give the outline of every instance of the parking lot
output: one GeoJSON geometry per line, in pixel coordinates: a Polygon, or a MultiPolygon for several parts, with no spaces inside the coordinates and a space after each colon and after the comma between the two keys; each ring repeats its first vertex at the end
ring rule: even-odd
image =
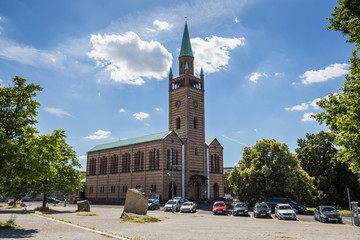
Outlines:
{"type": "MultiPolygon", "coordinates": [[[[51,208],[58,211],[48,214],[51,216],[102,231],[119,235],[129,238],[142,239],[200,239],[276,239],[280,238],[297,239],[360,239],[360,228],[351,225],[350,218],[344,216],[344,224],[320,223],[314,220],[313,215],[298,215],[298,220],[279,220],[275,218],[260,218],[225,215],[212,215],[208,208],[200,206],[196,213],[180,213],[164,212],[161,207],[160,210],[148,211],[148,215],[162,219],[162,222],[148,223],[143,224],[123,222],[120,217],[124,206],[112,205],[91,205],[91,212],[95,213],[99,216],[76,216],[76,205],[69,205],[66,207],[60,204],[56,206],[50,205],[51,208]]],[[[11,214],[17,217],[17,223],[22,226],[22,231],[27,234],[24,238],[31,239],[106,239],[103,235],[90,232],[70,226],[64,226],[64,224],[45,219],[30,213],[26,214],[18,210],[8,210],[4,208],[0,208],[0,220],[7,220],[11,214]]],[[[22,237],[17,229],[17,235],[12,235],[7,233],[7,239],[14,239],[22,237]]],[[[32,203],[27,209],[33,209],[41,203],[32,203]]],[[[0,232],[0,238],[2,237],[3,229],[0,232]]]]}

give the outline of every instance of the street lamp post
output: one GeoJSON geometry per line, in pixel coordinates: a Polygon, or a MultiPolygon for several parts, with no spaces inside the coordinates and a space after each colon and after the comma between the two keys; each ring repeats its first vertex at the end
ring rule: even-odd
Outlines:
{"type": "Polygon", "coordinates": [[[172,212],[174,212],[174,175],[173,171],[174,167],[177,168],[177,167],[181,167],[181,165],[172,165],[171,163],[171,172],[169,172],[168,171],[167,176],[171,176],[172,185],[171,189],[172,195],[172,212]]]}

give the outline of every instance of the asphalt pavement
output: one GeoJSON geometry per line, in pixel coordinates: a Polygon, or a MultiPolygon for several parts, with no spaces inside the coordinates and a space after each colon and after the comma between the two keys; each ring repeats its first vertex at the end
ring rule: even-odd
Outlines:
{"type": "MultiPolygon", "coordinates": [[[[274,217],[261,219],[252,216],[248,217],[225,215],[212,215],[211,207],[200,207],[195,214],[164,212],[161,207],[160,210],[148,211],[148,215],[159,218],[162,222],[140,224],[123,222],[120,216],[123,210],[123,206],[115,205],[91,205],[91,212],[98,216],[77,216],[76,205],[66,205],[59,204],[55,206],[48,205],[56,211],[47,215],[54,218],[65,220],[71,224],[41,217],[19,210],[10,210],[0,207],[0,220],[7,220],[12,215],[16,217],[16,221],[20,228],[12,230],[0,230],[0,238],[9,239],[87,239],[85,240],[111,238],[111,236],[103,236],[102,233],[107,233],[131,239],[143,240],[174,239],[193,239],[200,240],[223,239],[276,239],[280,238],[299,239],[360,239],[360,228],[351,225],[350,218],[344,218],[344,224],[321,223],[314,220],[313,215],[298,215],[298,220],[279,220],[274,217]],[[78,228],[79,224],[85,228],[78,228]],[[89,230],[99,231],[94,232],[89,230]]],[[[32,203],[27,209],[33,209],[41,203],[32,203]]]]}

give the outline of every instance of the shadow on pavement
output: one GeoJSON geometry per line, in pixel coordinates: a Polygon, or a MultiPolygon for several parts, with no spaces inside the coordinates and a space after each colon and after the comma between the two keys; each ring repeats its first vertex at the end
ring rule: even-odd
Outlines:
{"type": "Polygon", "coordinates": [[[27,239],[35,236],[33,235],[39,232],[37,231],[39,230],[31,229],[28,230],[24,229],[13,229],[7,228],[9,229],[1,229],[0,232],[0,238],[12,238],[10,239],[18,238],[22,238],[27,239]]]}

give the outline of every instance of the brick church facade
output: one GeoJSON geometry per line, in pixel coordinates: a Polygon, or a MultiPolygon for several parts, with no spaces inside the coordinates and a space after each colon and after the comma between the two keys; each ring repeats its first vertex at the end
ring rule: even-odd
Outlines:
{"type": "Polygon", "coordinates": [[[169,131],[95,146],[87,154],[87,163],[85,197],[92,202],[124,202],[127,189],[134,188],[142,189],[151,196],[158,196],[162,202],[172,198],[172,196],[179,196],[189,199],[214,199],[224,196],[223,169],[223,148],[216,138],[212,139],[205,139],[204,87],[204,76],[202,68],[199,78],[194,75],[194,61],[187,24],[185,26],[179,58],[179,76],[173,77],[172,68],[169,74],[169,131]]]}

